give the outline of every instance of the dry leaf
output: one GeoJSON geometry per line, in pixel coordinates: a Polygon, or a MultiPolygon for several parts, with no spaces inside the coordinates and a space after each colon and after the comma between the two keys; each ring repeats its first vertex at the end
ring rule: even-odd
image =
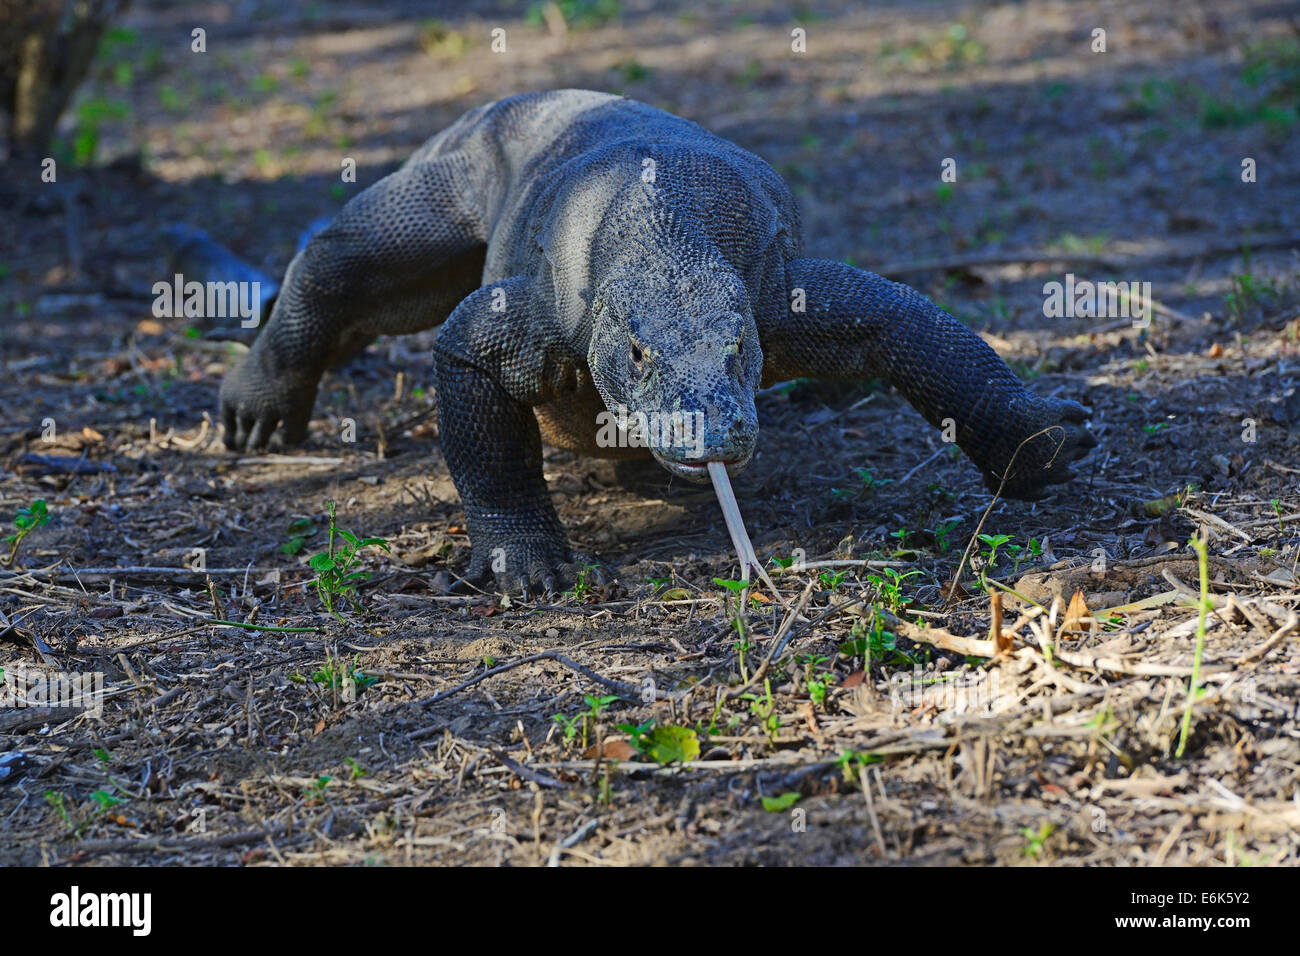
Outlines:
{"type": "Polygon", "coordinates": [[[943,584],[940,589],[941,594],[946,600],[959,602],[968,599],[971,595],[959,582],[954,580],[943,584]]]}
{"type": "Polygon", "coordinates": [[[843,688],[850,689],[863,683],[866,673],[862,670],[857,670],[846,677],[839,686],[843,688]]]}
{"type": "Polygon", "coordinates": [[[594,759],[600,756],[614,760],[633,760],[637,755],[637,751],[626,741],[620,740],[604,741],[604,750],[602,755],[599,745],[588,748],[583,755],[583,759],[594,759]]]}
{"type": "Polygon", "coordinates": [[[137,326],[137,330],[140,334],[149,335],[162,335],[165,330],[164,326],[159,322],[153,319],[145,319],[138,322],[137,326]]]}
{"type": "Polygon", "coordinates": [[[1209,358],[1217,358],[1223,356],[1224,352],[1223,346],[1220,343],[1216,342],[1211,345],[1206,354],[1209,358]]]}
{"type": "Polygon", "coordinates": [[[1076,589],[1068,605],[1064,619],[1057,633],[1058,639],[1063,632],[1070,631],[1085,631],[1090,632],[1094,629],[1095,623],[1081,590],[1076,589]]]}

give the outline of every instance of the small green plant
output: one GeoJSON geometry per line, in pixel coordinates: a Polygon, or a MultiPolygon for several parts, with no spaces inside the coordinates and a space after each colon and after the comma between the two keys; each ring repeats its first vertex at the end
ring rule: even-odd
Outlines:
{"type": "Polygon", "coordinates": [[[344,762],[349,766],[350,772],[350,779],[354,781],[360,779],[369,775],[369,772],[362,767],[359,762],[351,758],[344,758],[344,762]]]}
{"type": "Polygon", "coordinates": [[[863,618],[858,618],[851,627],[850,640],[841,643],[839,647],[841,653],[849,657],[857,657],[863,660],[864,669],[874,662],[884,666],[910,666],[915,663],[913,657],[896,647],[896,636],[885,628],[883,619],[878,615],[873,613],[869,622],[863,618]]]}
{"type": "Polygon", "coordinates": [[[761,804],[766,812],[783,812],[791,807],[802,798],[802,794],[795,792],[787,792],[777,796],[761,796],[761,804]]]}
{"type": "Polygon", "coordinates": [[[571,747],[577,736],[579,727],[585,720],[585,714],[579,714],[569,718],[557,712],[551,718],[553,722],[561,728],[563,742],[566,748],[571,747]]]}
{"type": "Polygon", "coordinates": [[[951,546],[948,540],[949,536],[961,523],[959,520],[952,520],[942,524],[931,530],[941,554],[945,554],[950,550],[951,546]]]}
{"type": "Polygon", "coordinates": [[[353,570],[360,559],[360,554],[366,547],[377,547],[387,552],[391,550],[384,538],[376,537],[360,538],[348,531],[336,527],[335,502],[328,503],[329,528],[328,550],[312,556],[309,563],[317,573],[316,585],[317,591],[328,612],[338,620],[344,621],[336,609],[337,600],[344,599],[357,613],[365,610],[356,599],[357,584],[369,578],[369,573],[353,570]],[[336,547],[336,535],[343,538],[345,543],[341,546],[336,547]]]}
{"type": "Polygon", "coordinates": [[[1225,306],[1230,316],[1235,320],[1241,320],[1269,300],[1276,298],[1278,291],[1276,286],[1272,281],[1258,277],[1249,272],[1231,275],[1231,288],[1225,297],[1225,306]]]}
{"type": "Polygon", "coordinates": [[[804,666],[804,675],[810,698],[816,706],[824,709],[826,699],[829,692],[836,682],[836,675],[831,671],[822,667],[830,660],[827,656],[810,654],[798,659],[804,666]]]}
{"type": "Polygon", "coordinates": [[[842,499],[855,497],[862,498],[869,496],[875,489],[891,483],[892,479],[877,479],[869,469],[860,468],[853,470],[861,485],[855,489],[844,489],[832,488],[831,493],[834,497],[842,499]]]}
{"type": "Polygon", "coordinates": [[[303,796],[310,801],[314,800],[324,802],[327,798],[327,791],[333,780],[333,777],[328,775],[318,775],[316,779],[303,789],[303,796]]]}
{"type": "Polygon", "coordinates": [[[119,797],[105,790],[96,790],[91,793],[91,797],[97,805],[98,812],[103,812],[108,810],[115,806],[126,802],[124,798],[119,797]]]}
{"type": "Polygon", "coordinates": [[[338,665],[334,659],[327,657],[326,663],[312,674],[312,679],[315,683],[324,685],[332,691],[343,688],[344,679],[351,679],[358,693],[377,682],[377,677],[364,675],[360,669],[359,655],[355,655],[350,671],[338,665]]]}
{"type": "Polygon", "coordinates": [[[12,565],[22,541],[34,530],[48,522],[49,516],[47,505],[44,499],[36,499],[27,507],[19,509],[14,520],[15,532],[4,539],[10,546],[9,552],[4,562],[5,565],[12,565]]]}
{"type": "Polygon", "coordinates": [[[66,826],[75,833],[79,833],[79,828],[72,820],[66,805],[64,795],[59,792],[50,790],[45,793],[45,802],[54,809],[66,826]]]}
{"type": "Polygon", "coordinates": [[[280,551],[288,555],[295,555],[299,553],[306,543],[307,539],[316,534],[318,529],[310,518],[300,518],[292,522],[287,529],[287,539],[280,547],[280,551]]]}
{"type": "Polygon", "coordinates": [[[653,719],[639,725],[623,724],[615,728],[629,735],[633,748],[639,753],[660,764],[682,763],[697,759],[700,753],[699,741],[696,732],[689,728],[673,725],[656,727],[653,719]]]}
{"type": "Polygon", "coordinates": [[[921,571],[913,570],[902,574],[893,568],[885,568],[882,575],[868,575],[867,580],[877,591],[891,613],[898,614],[905,602],[902,595],[901,583],[910,577],[920,575],[921,571]]]}
{"type": "Polygon", "coordinates": [[[1021,564],[1027,560],[1035,560],[1042,555],[1042,547],[1036,538],[1031,538],[1025,547],[1009,543],[1004,548],[1014,561],[1013,574],[1018,574],[1021,564]]]}
{"type": "Polygon", "coordinates": [[[1185,752],[1190,731],[1195,700],[1201,695],[1200,676],[1207,631],[1207,620],[1208,612],[1213,609],[1213,602],[1209,595],[1208,572],[1208,553],[1206,541],[1200,536],[1192,538],[1189,544],[1196,552],[1198,559],[1200,586],[1198,604],[1197,632],[1191,676],[1189,680],[1186,703],[1179,733],[1179,741],[1175,757],[1182,758],[1185,752]]]}
{"type": "Polygon", "coordinates": [[[839,588],[846,576],[846,572],[841,570],[839,571],[826,570],[817,575],[819,580],[828,591],[833,592],[839,588]]]}
{"type": "Polygon", "coordinates": [[[865,767],[882,762],[883,758],[879,754],[872,752],[856,752],[847,750],[842,752],[834,764],[839,768],[846,782],[859,782],[859,773],[865,767]]]}
{"type": "Polygon", "coordinates": [[[584,603],[594,593],[594,588],[588,581],[588,577],[598,569],[593,565],[585,565],[579,572],[570,591],[566,592],[566,596],[578,603],[584,603]]]}
{"type": "Polygon", "coordinates": [[[997,566],[997,551],[1004,545],[1011,541],[1011,535],[998,535],[980,534],[978,538],[986,546],[986,550],[979,553],[982,560],[982,567],[978,579],[982,587],[987,588],[987,575],[989,571],[997,566]]]}
{"type": "Polygon", "coordinates": [[[1047,839],[1051,836],[1055,829],[1054,825],[1050,823],[1044,823],[1036,831],[1029,827],[1021,827],[1020,832],[1027,842],[1022,851],[1027,856],[1038,858],[1043,854],[1047,839]]]}
{"type": "MultiPolygon", "coordinates": [[[[731,624],[739,636],[733,647],[737,651],[739,669],[743,680],[748,681],[746,658],[747,652],[755,647],[749,640],[748,631],[742,611],[737,600],[737,609],[733,611],[731,618],[731,624]]],[[[747,582],[714,577],[713,582],[732,594],[738,596],[749,586],[747,582]]],[[[724,604],[731,605],[727,598],[724,592],[724,604]]]]}
{"type": "Polygon", "coordinates": [[[752,715],[759,719],[761,725],[774,744],[776,740],[781,726],[781,718],[776,712],[776,704],[771,693],[771,682],[770,678],[764,681],[765,692],[762,696],[749,693],[741,695],[743,699],[750,701],[750,711],[752,715]]]}
{"type": "Polygon", "coordinates": [[[1270,499],[1270,506],[1274,512],[1277,519],[1277,524],[1279,532],[1284,532],[1283,517],[1283,510],[1280,499],[1270,499]]]}

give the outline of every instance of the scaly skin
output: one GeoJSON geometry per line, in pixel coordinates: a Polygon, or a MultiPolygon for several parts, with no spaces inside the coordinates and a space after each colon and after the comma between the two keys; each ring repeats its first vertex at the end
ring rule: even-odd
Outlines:
{"type": "Polygon", "coordinates": [[[744,468],[758,444],[754,397],[760,385],[799,376],[827,379],[885,378],[935,426],[952,419],[957,439],[993,488],[1010,497],[1031,498],[1072,477],[1070,465],[1095,444],[1080,404],[1034,396],[981,339],[914,290],[838,262],[802,258],[798,215],[786,185],[764,161],[697,126],[634,101],[581,90],[516,96],[472,111],[420,148],[402,169],[361,193],[291,263],[270,319],[247,357],[223,381],[221,403],[228,446],[262,448],[277,430],[287,443],[304,438],[321,373],[380,334],[399,334],[444,324],[434,350],[443,452],[465,508],[472,546],[469,578],[512,588],[556,589],[592,559],[571,551],[542,479],[542,440],[592,456],[625,457],[648,452],[602,444],[597,412],[674,413],[667,443],[648,451],[672,473],[706,482],[706,461],[723,461],[732,473],[744,468]]]}

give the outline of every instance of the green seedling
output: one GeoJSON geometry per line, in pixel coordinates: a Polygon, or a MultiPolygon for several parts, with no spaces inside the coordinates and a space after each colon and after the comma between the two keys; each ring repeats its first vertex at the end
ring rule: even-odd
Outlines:
{"type": "Polygon", "coordinates": [[[1283,510],[1280,499],[1270,499],[1270,505],[1276,516],[1279,532],[1284,532],[1283,519],[1283,510]]]}
{"type": "Polygon", "coordinates": [[[865,670],[874,662],[884,666],[910,666],[915,662],[911,656],[896,647],[896,635],[885,629],[883,619],[878,615],[873,614],[869,623],[863,618],[857,619],[852,626],[850,640],[840,643],[839,650],[847,656],[861,658],[865,670]]]}
{"type": "Polygon", "coordinates": [[[1026,839],[1026,844],[1022,851],[1024,855],[1036,858],[1041,856],[1045,848],[1045,842],[1051,836],[1055,829],[1054,825],[1050,823],[1045,823],[1036,831],[1029,827],[1021,827],[1020,832],[1026,839]]]}
{"type": "Polygon", "coordinates": [[[827,590],[833,592],[837,590],[843,582],[846,576],[846,571],[835,571],[828,570],[820,572],[818,579],[827,590]]]}
{"type": "Polygon", "coordinates": [[[824,669],[821,666],[829,661],[828,657],[820,655],[808,655],[800,659],[804,666],[805,683],[808,689],[809,695],[815,706],[824,708],[827,695],[836,682],[836,676],[832,671],[824,669]]]}
{"type": "Polygon", "coordinates": [[[831,494],[835,497],[841,499],[853,497],[865,497],[869,495],[877,488],[891,483],[892,479],[877,479],[869,469],[859,468],[853,471],[860,483],[860,487],[853,489],[847,489],[831,488],[831,494]]]}
{"type": "Polygon", "coordinates": [[[312,674],[312,679],[315,683],[324,685],[332,691],[342,688],[345,678],[350,678],[354,685],[358,694],[366,688],[378,682],[378,677],[364,675],[360,669],[359,660],[359,655],[355,655],[351,673],[346,672],[344,668],[337,666],[333,659],[327,659],[326,663],[312,674]]]}
{"type": "Polygon", "coordinates": [[[598,569],[593,565],[586,565],[579,571],[572,589],[564,595],[578,603],[584,603],[593,593],[595,589],[588,581],[588,577],[598,569]]]}
{"type": "Polygon", "coordinates": [[[1011,535],[996,535],[980,534],[977,538],[987,546],[986,550],[979,553],[982,559],[982,569],[978,578],[981,586],[987,589],[987,577],[988,571],[997,566],[997,551],[1004,545],[1011,541],[1011,535]]]}
{"type": "Polygon", "coordinates": [[[579,726],[585,722],[585,714],[580,714],[570,718],[559,713],[552,715],[552,721],[561,728],[562,738],[566,749],[571,747],[577,736],[579,726]]]}
{"type": "Polygon", "coordinates": [[[776,712],[776,704],[771,693],[771,682],[770,678],[764,681],[765,694],[761,696],[749,693],[742,695],[742,699],[750,701],[750,713],[760,720],[761,725],[774,744],[776,740],[781,726],[781,718],[776,712]]]}
{"type": "Polygon", "coordinates": [[[883,758],[878,754],[869,751],[860,753],[846,750],[841,752],[840,756],[836,759],[835,765],[839,768],[846,782],[859,782],[859,772],[865,767],[882,762],[883,758]]]}
{"type": "Polygon", "coordinates": [[[328,612],[340,621],[344,620],[336,609],[336,603],[342,598],[357,612],[365,611],[357,599],[357,585],[370,577],[369,573],[353,570],[360,559],[360,554],[366,547],[377,547],[387,552],[391,551],[385,539],[378,537],[360,538],[348,531],[336,528],[335,503],[328,503],[329,526],[328,550],[312,556],[309,563],[317,573],[316,585],[317,591],[328,612]],[[344,539],[344,544],[336,547],[336,535],[344,539]]]}
{"type": "Polygon", "coordinates": [[[1035,560],[1042,555],[1042,547],[1036,538],[1031,538],[1025,547],[1008,543],[1005,549],[1014,561],[1013,575],[1018,574],[1021,564],[1027,560],[1035,560]]]}
{"type": "Polygon", "coordinates": [[[654,762],[662,764],[682,763],[697,759],[701,751],[697,733],[689,728],[673,725],[656,727],[653,719],[639,725],[623,724],[615,728],[629,735],[633,748],[654,762]]]}
{"type": "Polygon", "coordinates": [[[15,532],[4,539],[11,546],[4,563],[8,565],[12,565],[22,541],[35,529],[47,523],[49,519],[47,504],[44,499],[35,499],[30,506],[19,509],[14,520],[15,532]]]}
{"type": "Polygon", "coordinates": [[[959,520],[952,520],[941,525],[931,530],[941,554],[945,554],[950,550],[951,546],[948,540],[949,536],[961,523],[959,520]]]}
{"type": "Polygon", "coordinates": [[[323,802],[327,799],[327,791],[333,780],[333,777],[326,775],[319,775],[316,780],[303,789],[303,796],[309,800],[317,800],[323,802]]]}
{"type": "Polygon", "coordinates": [[[917,569],[902,574],[893,568],[885,568],[882,575],[868,575],[867,580],[877,591],[891,613],[898,614],[905,603],[901,590],[901,584],[908,578],[921,574],[917,569]]]}
{"type": "Polygon", "coordinates": [[[1189,543],[1196,553],[1198,558],[1200,591],[1199,589],[1197,631],[1192,670],[1188,685],[1187,698],[1180,729],[1178,746],[1176,752],[1176,757],[1181,759],[1185,752],[1192,722],[1192,714],[1195,701],[1203,692],[1200,686],[1200,677],[1207,630],[1207,619],[1209,611],[1213,609],[1213,602],[1209,595],[1208,572],[1208,553],[1206,541],[1201,537],[1193,537],[1189,543]]]}
{"type": "Polygon", "coordinates": [[[802,794],[795,792],[787,792],[775,797],[761,796],[761,802],[764,810],[768,812],[782,812],[791,808],[796,802],[802,798],[802,794]]]}
{"type": "Polygon", "coordinates": [[[281,552],[291,556],[299,553],[306,543],[307,539],[316,534],[318,530],[312,520],[307,518],[301,518],[292,522],[287,529],[287,540],[280,547],[281,552]]]}

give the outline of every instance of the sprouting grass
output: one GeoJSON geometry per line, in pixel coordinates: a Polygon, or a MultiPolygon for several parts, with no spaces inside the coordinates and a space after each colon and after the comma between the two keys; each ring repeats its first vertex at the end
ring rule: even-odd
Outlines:
{"type": "Polygon", "coordinates": [[[30,506],[19,509],[14,520],[15,532],[4,539],[10,546],[10,550],[3,563],[7,566],[12,565],[22,541],[35,529],[47,523],[49,519],[48,507],[44,499],[35,499],[30,506]]]}
{"type": "Polygon", "coordinates": [[[1231,288],[1224,298],[1225,307],[1230,317],[1235,320],[1241,320],[1262,306],[1268,301],[1277,297],[1278,293],[1276,285],[1271,280],[1260,278],[1249,272],[1231,275],[1231,288]]]}
{"type": "Polygon", "coordinates": [[[1047,839],[1051,836],[1055,829],[1054,825],[1050,823],[1044,823],[1036,831],[1029,827],[1021,827],[1020,831],[1027,841],[1023,849],[1024,855],[1036,858],[1040,857],[1043,853],[1047,839]]]}
{"type": "Polygon", "coordinates": [[[1199,693],[1199,681],[1207,630],[1206,626],[1208,611],[1213,606],[1209,596],[1208,573],[1208,549],[1204,539],[1198,536],[1191,539],[1190,546],[1197,552],[1200,578],[1197,631],[1192,673],[1189,684],[1186,703],[1180,730],[1178,747],[1176,753],[1176,758],[1181,758],[1185,752],[1191,725],[1192,713],[1195,700],[1199,693]]]}

